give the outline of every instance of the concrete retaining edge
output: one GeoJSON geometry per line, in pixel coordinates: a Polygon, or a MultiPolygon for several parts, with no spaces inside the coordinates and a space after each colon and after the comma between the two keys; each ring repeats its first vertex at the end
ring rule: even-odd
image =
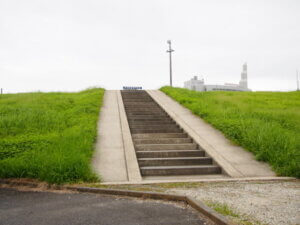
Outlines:
{"type": "Polygon", "coordinates": [[[127,170],[128,178],[130,182],[141,182],[142,178],[139,167],[132,138],[124,106],[121,94],[120,90],[119,92],[118,90],[117,94],[119,109],[121,125],[122,134],[125,157],[125,158],[127,170]]]}
{"type": "Polygon", "coordinates": [[[165,200],[172,201],[182,202],[186,202],[186,197],[184,196],[178,195],[174,195],[162,193],[153,192],[133,191],[128,190],[110,189],[100,188],[80,187],[65,187],[70,190],[74,190],[80,192],[96,193],[100,194],[115,195],[133,197],[145,199],[165,200]]]}
{"type": "MultiPolygon", "coordinates": [[[[112,189],[99,188],[83,187],[79,187],[63,185],[52,185],[48,184],[48,187],[57,190],[65,190],[63,189],[74,191],[85,193],[90,193],[110,195],[130,197],[167,201],[179,202],[184,203],[190,206],[207,217],[212,221],[218,225],[237,225],[226,218],[207,206],[199,200],[195,200],[190,197],[181,195],[169,194],[153,192],[133,191],[126,190],[112,189]]],[[[18,181],[14,180],[0,179],[0,184],[6,184],[11,186],[9,187],[26,186],[33,188],[39,187],[39,183],[27,181],[18,181]]]]}
{"type": "Polygon", "coordinates": [[[234,225],[234,223],[230,221],[224,216],[218,213],[214,210],[206,206],[205,204],[198,200],[192,199],[190,198],[192,197],[186,197],[187,201],[188,204],[193,208],[206,216],[214,222],[219,225],[234,225]]]}

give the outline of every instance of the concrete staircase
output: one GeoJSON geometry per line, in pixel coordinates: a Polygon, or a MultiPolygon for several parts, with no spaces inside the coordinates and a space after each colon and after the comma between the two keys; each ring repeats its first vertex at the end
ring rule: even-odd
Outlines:
{"type": "Polygon", "coordinates": [[[179,127],[173,119],[169,117],[167,113],[151,98],[146,91],[125,90],[121,92],[128,121],[134,144],[139,166],[142,176],[166,176],[189,175],[197,175],[220,174],[222,169],[219,166],[214,164],[212,158],[208,157],[204,151],[179,127]]]}

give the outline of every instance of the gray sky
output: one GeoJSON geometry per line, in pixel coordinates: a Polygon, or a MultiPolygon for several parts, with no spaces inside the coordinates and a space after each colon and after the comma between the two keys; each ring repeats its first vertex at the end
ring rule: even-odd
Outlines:
{"type": "Polygon", "coordinates": [[[248,62],[248,77],[249,87],[254,90],[296,90],[296,69],[298,68],[300,77],[300,0],[206,0],[56,0],[0,0],[0,85],[5,92],[44,91],[70,91],[79,90],[92,86],[101,86],[107,89],[117,89],[131,85],[152,89],[161,87],[169,82],[168,60],[166,39],[171,39],[175,50],[173,58],[174,86],[183,86],[183,82],[195,75],[205,79],[205,83],[235,83],[239,81],[243,62],[248,62]]]}

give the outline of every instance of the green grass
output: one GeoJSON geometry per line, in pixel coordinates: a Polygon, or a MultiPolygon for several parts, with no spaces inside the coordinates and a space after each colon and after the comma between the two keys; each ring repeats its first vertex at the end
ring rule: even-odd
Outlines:
{"type": "Polygon", "coordinates": [[[257,159],[268,162],[277,173],[278,175],[300,177],[300,92],[223,92],[219,91],[215,92],[198,92],[180,88],[162,87],[161,90],[200,117],[221,131],[231,140],[235,143],[254,153],[257,159]]]}
{"type": "Polygon", "coordinates": [[[235,222],[236,224],[245,225],[262,225],[262,223],[251,218],[251,219],[246,215],[242,215],[238,213],[234,210],[230,208],[227,204],[216,202],[209,201],[205,201],[205,204],[209,207],[213,209],[217,212],[229,218],[235,222]]]}
{"type": "Polygon", "coordinates": [[[228,205],[216,202],[206,201],[207,206],[211,207],[212,208],[219,213],[226,216],[237,217],[237,218],[240,217],[238,213],[235,212],[231,209],[230,209],[228,205]]]}
{"type": "Polygon", "coordinates": [[[100,179],[92,172],[90,164],[96,133],[98,116],[102,102],[102,98],[104,93],[104,89],[96,88],[74,93],[41,93],[5,94],[0,96],[0,178],[34,178],[51,183],[59,183],[86,181],[95,181],[100,179]]]}

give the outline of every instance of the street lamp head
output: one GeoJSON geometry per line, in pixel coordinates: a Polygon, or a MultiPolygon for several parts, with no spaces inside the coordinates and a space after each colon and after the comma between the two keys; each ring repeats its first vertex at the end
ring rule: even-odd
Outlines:
{"type": "Polygon", "coordinates": [[[167,43],[170,44],[171,44],[171,40],[167,40],[167,43]]]}

